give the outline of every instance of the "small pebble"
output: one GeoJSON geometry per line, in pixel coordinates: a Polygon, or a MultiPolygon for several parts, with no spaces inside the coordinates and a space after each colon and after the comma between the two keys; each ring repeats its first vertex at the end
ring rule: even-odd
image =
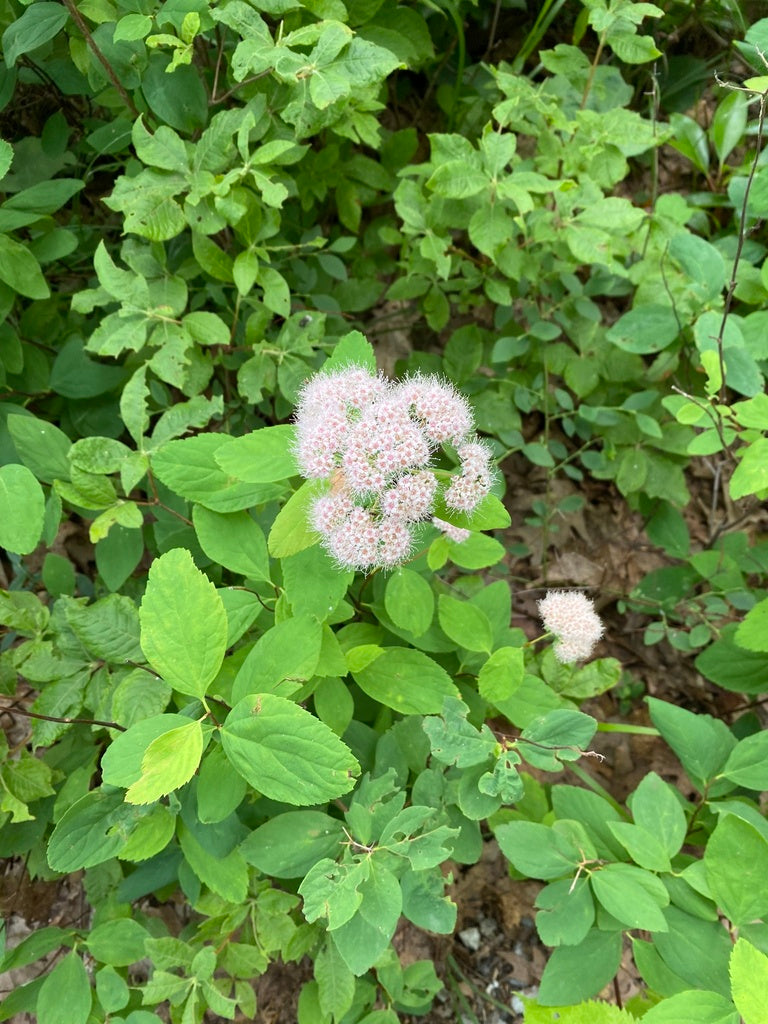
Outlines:
{"type": "Polygon", "coordinates": [[[516,1014],[521,1015],[524,1013],[525,1007],[523,1002],[519,996],[515,994],[513,994],[510,1000],[510,1005],[512,1009],[516,1014]]]}
{"type": "Polygon", "coordinates": [[[470,950],[475,952],[480,948],[481,942],[481,933],[479,927],[473,926],[459,931],[458,936],[462,943],[470,950]]]}

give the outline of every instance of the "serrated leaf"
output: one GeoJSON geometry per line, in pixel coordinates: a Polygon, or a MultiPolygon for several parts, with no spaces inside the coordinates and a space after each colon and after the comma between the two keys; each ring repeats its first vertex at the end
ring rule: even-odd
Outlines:
{"type": "Polygon", "coordinates": [[[265,427],[233,440],[215,454],[216,462],[228,474],[236,479],[251,483],[265,483],[285,480],[299,473],[294,453],[295,437],[295,427],[291,425],[280,425],[271,427],[265,427]]]}
{"type": "Polygon", "coordinates": [[[765,997],[768,990],[768,957],[742,937],[737,940],[730,958],[729,969],[734,1003],[745,1024],[760,1024],[765,1015],[765,997]]]}
{"type": "Polygon", "coordinates": [[[326,726],[305,710],[287,699],[273,694],[255,694],[240,701],[230,713],[221,731],[225,753],[235,768],[256,790],[275,800],[299,806],[322,803],[348,792],[354,785],[354,776],[359,770],[359,764],[345,744],[326,726]]]}
{"type": "Polygon", "coordinates": [[[189,551],[177,547],[154,561],[150,569],[148,583],[140,609],[141,645],[148,660],[170,685],[189,696],[202,697],[220,669],[226,649],[227,637],[227,620],[225,610],[213,584],[196,568],[189,551]]]}
{"type": "Polygon", "coordinates": [[[168,731],[154,739],[147,748],[141,762],[141,777],[129,787],[125,795],[126,802],[133,804],[143,804],[152,803],[188,782],[197,769],[203,752],[203,733],[200,721],[192,721],[184,725],[168,731]]]}

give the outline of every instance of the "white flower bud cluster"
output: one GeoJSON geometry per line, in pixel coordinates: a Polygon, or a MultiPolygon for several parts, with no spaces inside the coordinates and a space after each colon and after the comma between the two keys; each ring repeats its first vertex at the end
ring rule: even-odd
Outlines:
{"type": "Polygon", "coordinates": [[[538,604],[539,613],[547,631],[556,637],[554,652],[556,658],[564,664],[588,659],[604,632],[604,626],[594,609],[593,602],[582,593],[575,591],[550,591],[538,604]]]}
{"type": "MultiPolygon", "coordinates": [[[[307,381],[300,394],[295,417],[297,430],[296,459],[305,478],[328,480],[328,490],[314,500],[310,512],[310,524],[322,537],[324,545],[340,566],[365,571],[402,564],[411,553],[414,524],[432,519],[439,485],[431,464],[439,447],[450,442],[460,459],[459,472],[452,477],[444,495],[447,507],[470,514],[488,493],[494,477],[490,452],[474,432],[472,414],[467,400],[448,383],[435,376],[416,375],[397,384],[356,365],[341,369],[319,373],[307,381]]],[[[434,518],[433,523],[455,540],[466,539],[469,533],[434,518]]]]}

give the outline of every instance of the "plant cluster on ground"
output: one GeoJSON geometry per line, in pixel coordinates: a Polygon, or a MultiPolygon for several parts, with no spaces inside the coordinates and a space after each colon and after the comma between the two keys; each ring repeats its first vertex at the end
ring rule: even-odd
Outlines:
{"type": "Polygon", "coordinates": [[[0,7],[0,625],[0,856],[31,880],[79,886],[80,916],[38,927],[4,951],[0,972],[32,971],[0,1000],[0,1019],[56,1024],[174,1024],[261,1019],[255,982],[280,964],[295,966],[298,1024],[390,1024],[428,1014],[450,978],[447,963],[398,955],[403,927],[451,937],[458,919],[452,884],[495,841],[513,878],[538,880],[535,928],[549,955],[538,985],[525,997],[525,1024],[765,1024],[768,986],[768,729],[768,548],[763,501],[768,495],[768,147],[768,17],[736,0],[496,0],[5,0],[0,7]],[[637,524],[657,563],[622,593],[548,573],[558,535],[602,496],[637,524]],[[680,765],[679,785],[650,770],[619,800],[593,771],[605,740],[620,732],[648,737],[680,765]],[[619,634],[631,617],[636,648],[668,650],[686,684],[650,695],[622,661],[619,634]],[[523,500],[526,543],[514,538],[512,472],[537,484],[523,500]],[[630,968],[638,984],[622,1002],[616,978],[630,968]]]}

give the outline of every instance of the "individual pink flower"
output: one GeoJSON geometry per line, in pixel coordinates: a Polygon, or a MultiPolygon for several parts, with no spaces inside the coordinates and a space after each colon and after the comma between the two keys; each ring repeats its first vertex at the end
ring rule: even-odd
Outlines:
{"type": "Polygon", "coordinates": [[[450,441],[455,444],[468,435],[473,428],[472,414],[468,402],[450,384],[442,382],[436,377],[423,377],[418,375],[401,383],[397,389],[398,395],[408,407],[410,414],[422,424],[425,432],[431,442],[435,444],[442,444],[450,441]]]}
{"type": "Polygon", "coordinates": [[[437,486],[437,481],[433,474],[425,470],[400,477],[394,485],[381,495],[381,508],[384,515],[400,517],[403,521],[411,523],[423,520],[431,511],[437,486]]]}
{"type": "Polygon", "coordinates": [[[547,631],[557,637],[554,649],[555,657],[560,661],[566,663],[585,660],[590,657],[595,646],[604,633],[603,624],[594,609],[593,602],[582,593],[577,591],[550,591],[538,604],[539,613],[547,631]]]}
{"type": "Polygon", "coordinates": [[[432,524],[450,539],[456,543],[462,543],[471,537],[471,531],[462,527],[458,527],[438,517],[432,517],[432,524]]]}

